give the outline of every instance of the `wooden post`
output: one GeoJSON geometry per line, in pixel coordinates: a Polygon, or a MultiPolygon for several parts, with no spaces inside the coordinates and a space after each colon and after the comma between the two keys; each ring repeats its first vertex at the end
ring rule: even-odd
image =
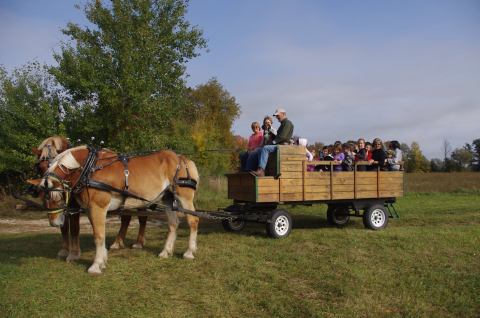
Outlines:
{"type": "Polygon", "coordinates": [[[330,200],[333,200],[333,161],[331,161],[330,164],[330,200]]]}
{"type": "Polygon", "coordinates": [[[303,160],[303,164],[302,179],[302,200],[305,201],[305,179],[307,168],[307,161],[305,160],[303,160]]]}

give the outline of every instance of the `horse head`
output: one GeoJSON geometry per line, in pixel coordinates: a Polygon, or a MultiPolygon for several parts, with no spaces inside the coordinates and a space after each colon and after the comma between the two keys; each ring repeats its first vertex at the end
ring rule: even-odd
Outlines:
{"type": "Polygon", "coordinates": [[[65,137],[57,136],[53,136],[44,140],[37,148],[33,148],[32,151],[37,157],[37,162],[36,166],[38,174],[43,174],[49,167],[51,163],[56,156],[64,151],[70,147],[70,143],[65,137]]]}

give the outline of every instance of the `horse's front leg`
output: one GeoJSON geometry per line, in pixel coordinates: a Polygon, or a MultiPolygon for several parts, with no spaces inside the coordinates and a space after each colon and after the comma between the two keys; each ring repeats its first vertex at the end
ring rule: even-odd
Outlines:
{"type": "Polygon", "coordinates": [[[88,270],[88,273],[93,274],[101,274],[107,263],[108,254],[105,243],[106,230],[105,228],[107,211],[107,207],[100,207],[94,204],[91,204],[90,209],[89,218],[93,228],[94,240],[96,248],[96,253],[95,258],[93,263],[88,270]]]}
{"type": "Polygon", "coordinates": [[[58,258],[65,259],[69,254],[69,247],[70,243],[69,238],[69,221],[67,216],[64,223],[61,227],[61,234],[62,238],[61,249],[58,251],[57,256],[58,258]]]}
{"type": "Polygon", "coordinates": [[[69,215],[67,218],[69,225],[70,238],[69,243],[70,243],[69,248],[69,253],[66,259],[67,262],[74,261],[79,259],[81,254],[79,238],[80,226],[80,213],[75,213],[77,214],[69,215]]]}

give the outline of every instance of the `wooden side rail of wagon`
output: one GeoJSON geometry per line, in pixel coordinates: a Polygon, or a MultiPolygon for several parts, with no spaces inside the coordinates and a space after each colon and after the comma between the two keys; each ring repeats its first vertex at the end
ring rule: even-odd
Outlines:
{"type": "MultiPolygon", "coordinates": [[[[246,207],[249,212],[262,206],[276,207],[277,204],[309,204],[324,203],[328,205],[327,216],[329,223],[339,226],[346,224],[351,216],[362,216],[366,227],[373,229],[379,229],[385,227],[387,223],[390,209],[388,208],[396,199],[404,195],[404,171],[358,171],[358,166],[370,164],[366,162],[356,162],[353,171],[335,171],[334,167],[340,163],[329,161],[307,161],[305,156],[306,150],[304,146],[278,146],[277,151],[271,154],[267,165],[265,177],[256,177],[248,173],[239,173],[227,174],[228,182],[228,198],[233,199],[235,204],[233,209],[240,211],[246,207]],[[329,166],[329,171],[308,171],[308,165],[316,165],[329,166]]],[[[267,223],[274,222],[267,217],[267,223]]]]}

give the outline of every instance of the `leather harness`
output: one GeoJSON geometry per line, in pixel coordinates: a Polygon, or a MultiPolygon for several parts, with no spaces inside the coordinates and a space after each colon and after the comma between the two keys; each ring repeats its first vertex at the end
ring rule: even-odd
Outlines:
{"type": "MultiPolygon", "coordinates": [[[[104,191],[117,193],[124,197],[123,207],[125,203],[126,198],[132,198],[150,203],[155,206],[157,203],[144,198],[134,193],[129,190],[129,176],[128,163],[130,158],[134,158],[136,155],[125,155],[123,154],[117,155],[115,160],[103,166],[96,166],[98,159],[98,151],[95,147],[88,146],[89,153],[77,182],[72,188],[72,192],[76,194],[81,192],[85,188],[92,188],[104,191]],[[125,184],[123,189],[119,189],[103,182],[91,179],[91,174],[96,171],[111,165],[116,161],[120,161],[124,167],[125,184]]],[[[179,162],[177,166],[174,178],[169,190],[173,194],[174,200],[174,209],[176,205],[176,191],[177,187],[187,187],[196,190],[197,186],[197,181],[190,176],[187,163],[185,159],[179,157],[179,162]],[[178,177],[182,161],[187,173],[187,177],[178,177]]],[[[60,179],[56,174],[49,173],[56,178],[60,179]]],[[[159,197],[166,191],[164,190],[159,197]]]]}

